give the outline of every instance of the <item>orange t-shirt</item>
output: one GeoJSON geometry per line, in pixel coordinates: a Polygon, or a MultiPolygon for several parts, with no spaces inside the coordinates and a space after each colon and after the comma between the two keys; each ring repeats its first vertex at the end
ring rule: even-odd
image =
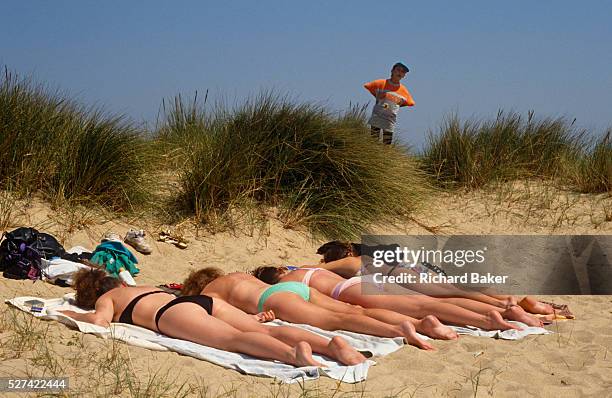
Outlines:
{"type": "Polygon", "coordinates": [[[383,129],[389,131],[394,131],[396,122],[397,114],[400,107],[407,106],[413,106],[415,103],[410,93],[406,87],[401,84],[393,84],[389,79],[380,79],[365,84],[364,86],[370,93],[376,97],[376,103],[373,108],[372,115],[368,122],[371,126],[383,129]]]}
{"type": "Polygon", "coordinates": [[[394,102],[400,106],[414,106],[415,103],[410,93],[406,87],[400,83],[401,84],[395,85],[387,79],[380,79],[364,84],[364,87],[374,96],[378,99],[382,97],[386,98],[394,102]]]}

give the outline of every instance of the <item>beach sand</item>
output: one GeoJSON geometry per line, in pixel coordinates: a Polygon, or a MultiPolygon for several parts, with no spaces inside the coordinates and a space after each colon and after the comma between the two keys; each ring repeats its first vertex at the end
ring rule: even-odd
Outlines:
{"type": "MultiPolygon", "coordinates": [[[[545,298],[569,304],[577,320],[556,322],[548,327],[555,334],[529,337],[519,341],[503,341],[486,338],[462,337],[457,341],[434,341],[436,352],[426,352],[407,346],[388,356],[376,359],[377,365],[371,368],[367,382],[354,385],[340,384],[325,378],[299,385],[280,385],[271,379],[247,376],[195,359],[168,352],[155,352],[78,333],[58,323],[39,321],[3,306],[0,324],[0,376],[20,376],[65,375],[71,377],[72,395],[101,395],[180,396],[181,392],[195,395],[217,397],[316,396],[495,397],[534,396],[538,397],[611,396],[612,385],[612,296],[564,296],[545,298]],[[21,337],[30,335],[31,345],[21,337]]],[[[375,233],[400,234],[428,234],[434,232],[448,234],[591,234],[612,235],[612,222],[605,218],[611,207],[611,198],[603,196],[552,193],[543,188],[518,188],[501,193],[438,194],[427,209],[414,214],[414,221],[401,226],[377,227],[375,233]]],[[[138,284],[157,284],[182,281],[190,269],[215,265],[227,271],[248,270],[260,265],[315,264],[319,259],[315,252],[322,241],[312,239],[307,233],[283,228],[279,222],[273,220],[262,230],[218,233],[213,235],[184,224],[184,231],[191,241],[186,251],[148,237],[154,250],[151,256],[137,255],[141,272],[137,279],[138,284]]],[[[160,226],[136,220],[108,221],[97,215],[54,212],[42,202],[35,201],[23,213],[16,215],[15,224],[33,226],[62,238],[65,248],[80,245],[93,249],[103,233],[109,230],[124,234],[129,227],[144,228],[153,236],[160,226]]],[[[25,295],[57,297],[72,290],[40,282],[0,279],[0,299],[25,295]]]]}

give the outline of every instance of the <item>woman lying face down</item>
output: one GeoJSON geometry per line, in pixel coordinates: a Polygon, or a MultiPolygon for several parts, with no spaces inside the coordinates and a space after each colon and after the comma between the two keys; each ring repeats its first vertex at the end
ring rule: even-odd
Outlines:
{"type": "MultiPolygon", "coordinates": [[[[254,275],[267,282],[273,283],[299,281],[334,299],[366,308],[370,316],[386,321],[390,319],[390,314],[409,319],[419,332],[435,338],[455,338],[454,332],[441,324],[438,318],[447,323],[462,326],[470,325],[491,330],[521,329],[503,320],[504,317],[529,323],[538,327],[542,323],[518,308],[501,309],[490,305],[474,301],[465,305],[472,308],[467,309],[455,304],[451,299],[440,299],[418,294],[398,287],[392,292],[385,291],[379,284],[375,283],[370,275],[354,277],[347,280],[332,272],[318,267],[294,267],[290,270],[286,267],[261,267],[253,271],[254,275]]],[[[465,299],[456,299],[455,302],[468,301],[465,299]]]]}
{"type": "Polygon", "coordinates": [[[206,268],[192,272],[184,282],[183,294],[191,295],[199,293],[222,299],[251,314],[271,309],[279,319],[294,323],[309,324],[327,330],[345,330],[385,337],[404,337],[409,343],[424,349],[434,349],[430,344],[419,338],[412,323],[405,317],[395,318],[389,322],[384,322],[367,315],[365,309],[335,300],[300,282],[292,282],[280,283],[273,286],[266,284],[249,274],[237,272],[225,275],[219,268],[206,268]]]}
{"type": "MultiPolygon", "coordinates": [[[[470,302],[475,301],[487,304],[505,310],[518,306],[529,313],[554,317],[555,310],[551,304],[539,302],[535,297],[527,296],[520,300],[510,295],[501,295],[485,292],[472,291],[452,284],[420,283],[414,283],[404,287],[426,295],[442,298],[450,298],[450,302],[467,309],[473,309],[482,308],[470,302]],[[455,298],[469,299],[470,301],[451,300],[455,298]]],[[[318,248],[317,253],[322,256],[321,263],[318,267],[324,268],[346,278],[352,277],[361,272],[362,264],[361,258],[362,250],[362,244],[338,241],[332,241],[324,244],[318,248]]],[[[389,267],[389,274],[394,275],[402,273],[414,273],[414,270],[401,267],[389,267]]],[[[537,326],[534,321],[526,318],[519,312],[514,316],[524,318],[523,322],[531,326],[537,326]]],[[[571,312],[564,305],[564,311],[559,314],[572,318],[571,312]]]]}
{"type": "Polygon", "coordinates": [[[94,308],[95,312],[79,313],[72,311],[60,311],[64,314],[78,321],[88,322],[107,327],[111,321],[138,325],[171,337],[190,341],[223,350],[245,354],[264,359],[276,360],[297,366],[321,366],[312,356],[312,349],[348,365],[358,364],[364,360],[363,356],[348,346],[344,340],[336,338],[330,340],[309,332],[294,327],[274,327],[261,324],[258,320],[264,321],[274,319],[274,314],[269,311],[254,316],[249,315],[220,299],[198,294],[198,295],[177,297],[153,287],[146,286],[130,287],[125,286],[117,279],[98,269],[79,271],[75,276],[76,304],[86,309],[94,308]]]}

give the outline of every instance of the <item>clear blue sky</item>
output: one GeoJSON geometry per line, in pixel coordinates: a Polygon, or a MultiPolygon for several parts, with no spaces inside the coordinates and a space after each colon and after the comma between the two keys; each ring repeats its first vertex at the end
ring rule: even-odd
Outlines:
{"type": "Polygon", "coordinates": [[[599,132],[612,125],[612,1],[535,1],[517,0],[512,2],[474,1],[432,1],[422,5],[412,2],[334,1],[235,1],[227,3],[202,1],[74,1],[3,1],[0,13],[0,64],[71,93],[87,104],[103,105],[113,112],[125,113],[137,121],[154,121],[163,97],[209,89],[213,98],[222,96],[234,102],[269,87],[288,93],[300,100],[322,102],[334,110],[343,109],[351,102],[372,103],[362,83],[387,76],[392,63],[402,59],[412,70],[403,81],[415,97],[416,107],[399,111],[399,137],[420,147],[428,129],[437,127],[445,113],[458,112],[461,116],[493,117],[499,108],[524,112],[533,108],[539,115],[576,117],[580,126],[599,132]]]}

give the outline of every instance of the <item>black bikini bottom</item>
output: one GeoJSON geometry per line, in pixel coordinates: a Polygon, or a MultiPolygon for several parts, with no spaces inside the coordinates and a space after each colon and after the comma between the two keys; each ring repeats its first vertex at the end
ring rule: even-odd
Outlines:
{"type": "Polygon", "coordinates": [[[164,312],[171,308],[173,306],[182,303],[189,302],[194,303],[199,305],[206,310],[209,315],[212,315],[213,305],[213,300],[211,297],[204,295],[194,295],[192,296],[184,296],[178,297],[169,302],[158,310],[155,316],[155,322],[157,329],[161,332],[158,325],[160,319],[164,312]]]}

